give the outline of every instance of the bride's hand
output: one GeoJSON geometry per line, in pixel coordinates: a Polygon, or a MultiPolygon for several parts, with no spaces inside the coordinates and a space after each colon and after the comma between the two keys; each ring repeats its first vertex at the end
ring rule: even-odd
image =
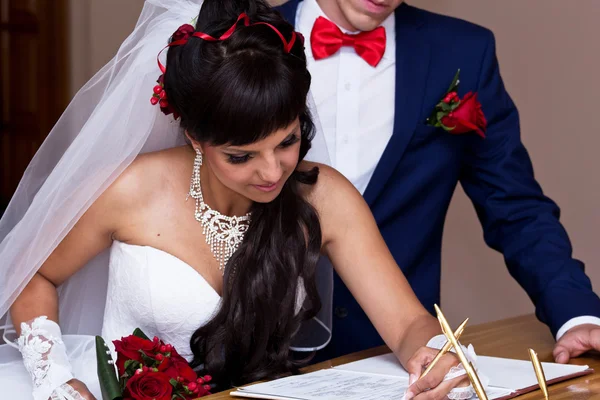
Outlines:
{"type": "Polygon", "coordinates": [[[406,367],[410,375],[410,385],[405,396],[406,400],[415,399],[413,400],[446,399],[448,394],[452,389],[457,387],[468,386],[470,382],[466,373],[460,376],[444,381],[445,376],[449,373],[452,368],[458,366],[460,362],[457,356],[451,352],[446,353],[437,363],[431,371],[422,379],[418,379],[422,372],[435,357],[439,351],[428,347],[422,347],[414,354],[408,362],[406,367]]]}
{"type": "MultiPolygon", "coordinates": [[[[76,379],[71,380],[66,383],[70,386],[80,395],[81,399],[88,400],[97,400],[93,394],[92,394],[84,383],[76,379]]],[[[79,398],[76,400],[80,400],[79,398]]]]}

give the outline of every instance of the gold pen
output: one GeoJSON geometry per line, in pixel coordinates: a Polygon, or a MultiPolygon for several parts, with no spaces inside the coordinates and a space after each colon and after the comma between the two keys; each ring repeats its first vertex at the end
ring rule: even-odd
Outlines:
{"type": "Polygon", "coordinates": [[[454,348],[459,359],[465,369],[468,376],[479,399],[480,400],[488,400],[487,396],[479,378],[475,370],[464,354],[445,317],[438,306],[434,303],[434,307],[441,325],[442,330],[454,348]]]}
{"type": "MultiPolygon", "coordinates": [[[[419,377],[418,379],[422,378],[430,372],[445,353],[446,353],[452,348],[452,344],[449,340],[446,343],[438,353],[436,356],[429,364],[419,377]]],[[[469,319],[467,318],[456,330],[454,334],[457,339],[458,340],[462,334],[467,323],[469,319]]]]}
{"type": "Polygon", "coordinates": [[[545,399],[548,400],[549,396],[547,386],[545,375],[541,364],[538,358],[537,354],[533,349],[529,349],[529,353],[538,382],[545,399]]]}

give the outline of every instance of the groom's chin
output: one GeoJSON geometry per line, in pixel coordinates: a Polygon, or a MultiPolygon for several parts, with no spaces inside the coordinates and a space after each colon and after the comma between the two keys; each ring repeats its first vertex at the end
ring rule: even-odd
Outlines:
{"type": "Polygon", "coordinates": [[[358,31],[370,31],[381,25],[382,23],[402,2],[401,0],[342,0],[341,5],[346,18],[351,25],[358,31]]]}

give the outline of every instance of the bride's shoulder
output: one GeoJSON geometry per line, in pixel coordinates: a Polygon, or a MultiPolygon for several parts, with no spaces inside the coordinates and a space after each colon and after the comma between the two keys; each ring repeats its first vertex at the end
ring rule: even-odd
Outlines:
{"type": "Polygon", "coordinates": [[[348,179],[335,169],[326,165],[311,163],[302,163],[300,170],[309,170],[317,167],[319,171],[317,182],[313,185],[306,185],[305,199],[316,209],[319,217],[322,233],[322,241],[324,245],[333,240],[340,240],[344,238],[350,225],[349,216],[354,221],[367,221],[373,218],[370,210],[363,197],[348,179]]]}
{"type": "Polygon", "coordinates": [[[318,177],[317,182],[314,186],[315,190],[323,186],[323,184],[344,184],[348,181],[342,174],[332,167],[328,165],[321,163],[309,161],[302,161],[298,166],[298,171],[309,171],[314,169],[318,169],[319,173],[318,177]]]}
{"type": "Polygon", "coordinates": [[[299,166],[299,170],[304,171],[308,171],[318,167],[319,173],[318,178],[315,184],[305,186],[305,195],[307,200],[320,212],[328,212],[329,209],[341,206],[340,202],[348,204],[348,200],[355,199],[359,201],[363,198],[349,180],[335,169],[327,165],[313,162],[303,161],[299,166]]]}
{"type": "Polygon", "coordinates": [[[177,176],[179,176],[178,172],[188,166],[190,157],[190,151],[187,146],[184,146],[138,155],[129,166],[127,166],[102,196],[111,198],[116,203],[126,205],[130,202],[135,202],[138,207],[143,199],[150,200],[157,194],[166,191],[171,185],[172,180],[177,176]]]}

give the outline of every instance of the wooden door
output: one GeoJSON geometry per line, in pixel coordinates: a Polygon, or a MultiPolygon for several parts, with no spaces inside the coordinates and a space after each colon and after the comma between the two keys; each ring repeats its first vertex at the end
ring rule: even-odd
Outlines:
{"type": "Polygon", "coordinates": [[[0,0],[0,214],[14,192],[22,175],[31,159],[68,103],[68,0],[0,0]]]}

